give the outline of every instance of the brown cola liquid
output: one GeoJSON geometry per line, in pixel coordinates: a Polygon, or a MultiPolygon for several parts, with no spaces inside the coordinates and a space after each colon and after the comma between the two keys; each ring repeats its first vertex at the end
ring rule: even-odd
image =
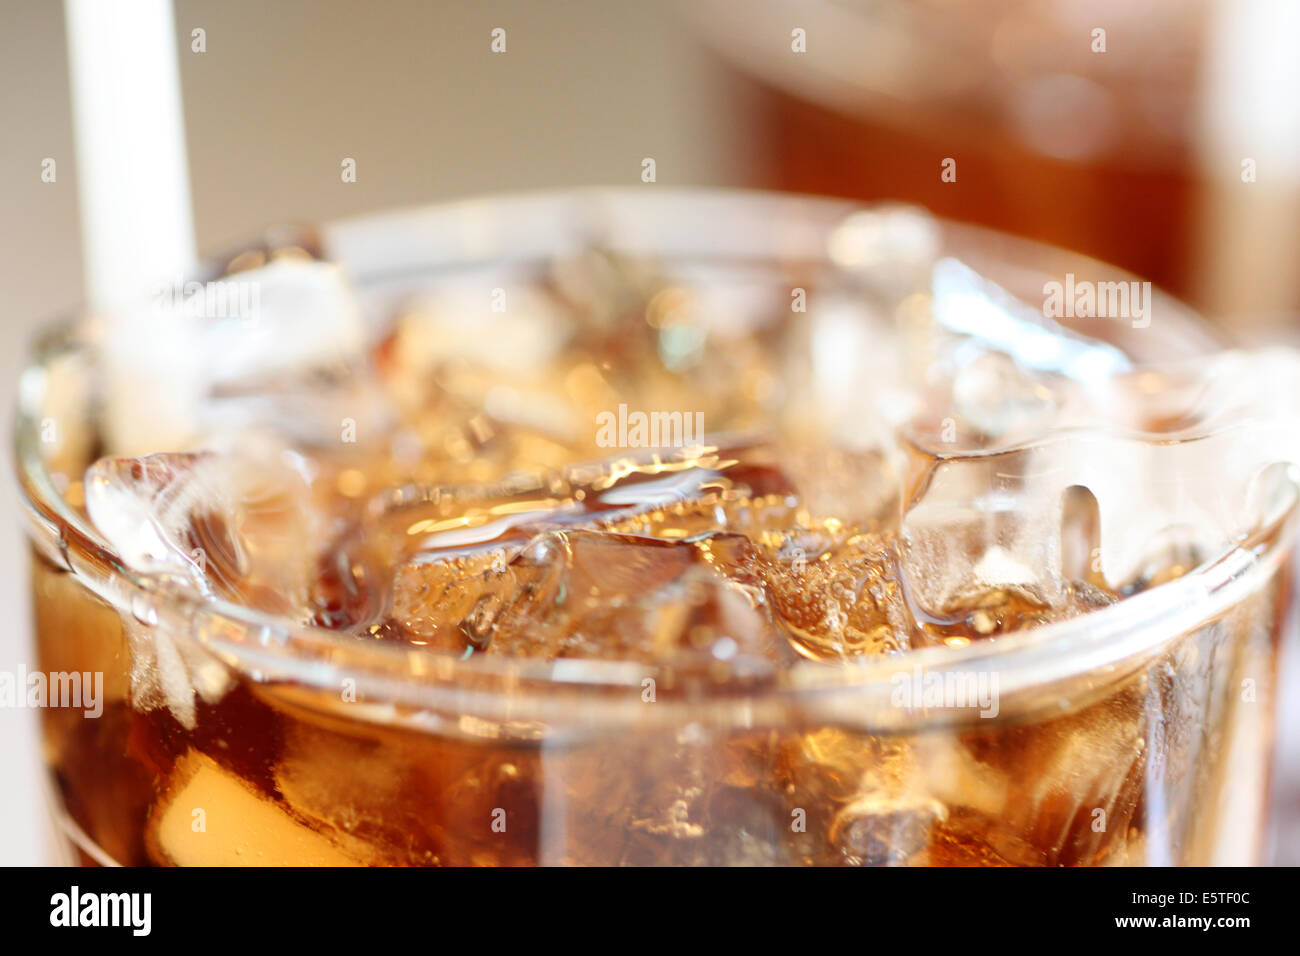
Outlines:
{"type": "MultiPolygon", "coordinates": [[[[296,623],[334,630],[344,642],[385,642],[428,659],[622,663],[634,669],[624,697],[571,694],[542,721],[526,699],[493,713],[409,712],[326,688],[269,680],[205,658],[173,619],[112,610],[67,572],[34,552],[33,601],[41,669],[104,673],[105,711],[97,720],[67,709],[44,709],[45,752],[61,802],[60,826],[83,863],[182,865],[1078,865],[1203,863],[1255,855],[1270,740],[1275,646],[1290,601],[1288,565],[1219,618],[1137,657],[985,713],[968,705],[876,732],[868,715],[826,709],[816,691],[791,693],[792,674],[883,658],[907,674],[912,650],[984,643],[1094,611],[1191,569],[1178,554],[1159,556],[1144,578],[1113,587],[1085,570],[1052,593],[973,584],[942,608],[922,608],[901,569],[899,480],[879,449],[836,442],[792,384],[809,349],[807,317],[785,311],[791,278],[817,293],[817,275],[785,276],[755,329],[704,349],[700,305],[690,288],[596,256],[575,288],[555,272],[533,277],[534,309],[552,308],[572,323],[557,341],[457,329],[411,304],[364,361],[301,382],[286,426],[299,470],[210,453],[104,460],[94,468],[115,493],[195,503],[173,530],[177,553],[203,555],[187,586],[296,623]],[[388,414],[356,443],[308,433],[310,402],[343,384],[347,409],[374,395],[388,414]],[[624,409],[679,412],[678,430],[703,408],[705,434],[649,448],[624,409]],[[224,483],[234,504],[189,494],[201,481],[224,483]],[[206,675],[197,691],[186,682],[198,666],[206,675]]],[[[83,507],[86,460],[59,464],[70,505],[83,507]]],[[[250,384],[268,421],[296,383],[250,384]]]]}

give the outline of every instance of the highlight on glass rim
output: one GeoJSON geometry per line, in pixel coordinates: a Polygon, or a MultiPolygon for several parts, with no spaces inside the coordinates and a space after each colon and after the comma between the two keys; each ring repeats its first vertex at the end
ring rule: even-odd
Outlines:
{"type": "MultiPolygon", "coordinates": [[[[1268,0],[1086,5],[1055,0],[635,3],[71,0],[59,5],[7,0],[0,64],[6,218],[12,521],[4,581],[16,619],[0,655],[1,758],[15,782],[0,799],[0,864],[52,867],[1115,867],[1090,915],[1100,926],[1249,927],[1252,900],[1238,871],[1173,887],[1133,868],[1290,866],[1300,862],[1300,673],[1293,602],[1300,457],[1300,206],[1299,5],[1268,0]]],[[[157,931],[168,884],[97,882],[54,869],[36,923],[157,931]],[[110,909],[93,892],[143,887],[142,909],[110,909]]]]}

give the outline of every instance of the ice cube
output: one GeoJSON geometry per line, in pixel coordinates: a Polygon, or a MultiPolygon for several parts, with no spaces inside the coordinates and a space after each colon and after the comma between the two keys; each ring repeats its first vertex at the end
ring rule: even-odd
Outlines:
{"type": "MultiPolygon", "coordinates": [[[[159,454],[137,459],[106,457],[88,469],[85,483],[87,508],[95,525],[126,565],[165,584],[231,600],[244,606],[305,621],[312,617],[316,577],[314,543],[319,540],[318,517],[310,502],[307,479],[284,459],[251,447],[243,455],[159,454]]],[[[142,711],[165,705],[183,726],[193,728],[196,720],[196,697],[212,702],[221,698],[230,685],[229,671],[188,638],[186,622],[170,619],[170,604],[140,592],[131,597],[131,612],[123,615],[124,630],[131,646],[131,687],[133,701],[142,711]]]]}
{"type": "Polygon", "coordinates": [[[808,657],[832,657],[899,649],[891,633],[906,625],[898,582],[888,553],[891,540],[860,529],[888,524],[893,483],[880,480],[884,463],[878,451],[851,454],[796,462],[800,485],[811,489],[806,502],[785,472],[773,464],[781,452],[760,442],[665,459],[617,459],[538,478],[529,486],[423,492],[409,506],[398,502],[380,519],[394,545],[395,582],[392,617],[383,632],[446,651],[592,656],[659,660],[688,646],[686,630],[719,638],[710,655],[785,661],[787,651],[771,636],[782,633],[808,657]],[[854,525],[838,517],[813,518],[809,505],[855,519],[854,525]],[[844,475],[826,475],[843,463],[844,475]]]}
{"type": "Polygon", "coordinates": [[[903,862],[923,850],[929,838],[928,827],[943,817],[943,811],[918,790],[922,772],[910,747],[891,740],[833,727],[825,727],[783,736],[774,776],[786,795],[790,811],[803,813],[803,829],[794,842],[810,864],[874,865],[903,862]]]}
{"type": "Polygon", "coordinates": [[[183,287],[179,296],[159,295],[151,306],[139,307],[109,322],[105,353],[107,388],[106,428],[110,447],[117,454],[135,455],[192,448],[213,431],[273,428],[311,444],[339,443],[344,419],[354,422],[353,432],[363,437],[381,432],[388,420],[367,366],[367,339],[359,304],[338,267],[325,263],[281,258],[261,268],[183,287]]]}
{"type": "Polygon", "coordinates": [[[1049,426],[1056,411],[1056,398],[1046,384],[1029,376],[1007,355],[996,352],[985,352],[974,356],[959,368],[952,383],[953,409],[961,422],[970,424],[988,439],[995,439],[1004,443],[1021,438],[1038,436],[1049,426]]]}
{"type": "Polygon", "coordinates": [[[802,842],[810,862],[849,865],[925,865],[966,864],[978,857],[984,862],[1006,862],[961,829],[970,818],[987,822],[1009,812],[1010,777],[1000,769],[978,761],[959,736],[939,733],[904,739],[871,735],[837,727],[823,727],[783,738],[777,774],[791,805],[806,810],[807,836],[802,842]]]}
{"type": "Polygon", "coordinates": [[[202,340],[213,351],[205,357],[206,379],[212,385],[225,386],[244,381],[269,381],[281,377],[301,377],[305,371],[347,363],[363,356],[368,344],[359,303],[344,273],[334,264],[283,258],[256,270],[242,271],[221,281],[238,284],[250,290],[250,307],[236,314],[203,314],[202,340]]]}
{"type": "Polygon", "coordinates": [[[659,662],[677,660],[775,661],[788,652],[767,619],[757,578],[745,576],[750,544],[742,536],[717,534],[679,542],[600,531],[572,530],[540,533],[504,565],[486,559],[413,563],[399,569],[394,589],[392,618],[407,639],[448,650],[549,658],[572,657],[659,662]]]}
{"type": "Polygon", "coordinates": [[[557,357],[567,334],[567,317],[555,301],[527,283],[512,283],[495,286],[479,281],[447,281],[427,297],[412,303],[399,322],[394,356],[405,372],[427,376],[441,366],[465,363],[517,379],[546,370],[557,357]]]}
{"type": "Polygon", "coordinates": [[[1048,319],[1042,309],[1033,309],[956,258],[944,258],[935,263],[931,276],[934,320],[948,333],[969,337],[978,348],[1002,354],[1022,368],[1055,373],[1086,384],[1132,368],[1132,363],[1128,356],[1113,345],[1077,334],[1048,319]]]}
{"type": "Polygon", "coordinates": [[[393,415],[370,361],[369,342],[359,303],[341,269],[328,263],[283,260],[254,271],[238,273],[228,281],[251,283],[259,293],[247,316],[203,323],[200,347],[217,358],[204,368],[205,393],[196,418],[203,433],[243,433],[252,428],[267,429],[307,446],[339,448],[343,444],[367,445],[390,431],[393,415]]]}
{"type": "Polygon", "coordinates": [[[297,458],[264,446],[253,446],[238,454],[196,453],[101,459],[87,471],[85,483],[86,506],[95,525],[129,567],[255,608],[306,619],[315,578],[314,542],[319,541],[317,514],[310,501],[310,486],[297,458]]]}
{"type": "Polygon", "coordinates": [[[933,830],[947,818],[947,808],[935,799],[924,797],[886,797],[866,794],[843,806],[832,821],[828,834],[831,844],[840,848],[846,862],[874,865],[904,862],[922,852],[929,844],[933,830]]]}
{"type": "Polygon", "coordinates": [[[1118,599],[1115,595],[1082,581],[1067,581],[1050,599],[1027,588],[1011,584],[1000,587],[986,587],[975,581],[964,593],[957,595],[941,613],[927,615],[919,624],[923,643],[931,641],[957,646],[1079,616],[1107,607],[1118,599]]]}
{"type": "MultiPolygon", "coordinates": [[[[1146,785],[1163,786],[1159,775],[1182,770],[1170,753],[1151,753],[1151,732],[1143,732],[1143,691],[1139,682],[1134,682],[1102,702],[1060,718],[1008,729],[975,729],[965,740],[983,767],[1016,784],[1008,791],[1016,796],[1000,808],[977,807],[963,819],[962,827],[969,842],[984,842],[1006,861],[1022,865],[1096,865],[1129,841],[1134,825],[1141,827],[1146,785]],[[1162,767],[1152,779],[1153,764],[1162,767]]],[[[1159,814],[1163,808],[1147,805],[1147,813],[1159,814]]]]}
{"type": "Polygon", "coordinates": [[[578,747],[547,754],[545,766],[566,784],[548,808],[548,816],[566,838],[544,862],[585,865],[778,865],[791,862],[788,846],[790,813],[769,784],[773,751],[770,734],[764,731],[716,734],[697,723],[675,729],[647,728],[619,738],[600,736],[578,747]]]}
{"type": "Polygon", "coordinates": [[[191,750],[175,764],[166,792],[151,814],[146,842],[157,862],[180,866],[311,866],[342,867],[363,865],[366,858],[363,845],[344,834],[312,829],[265,795],[258,792],[205,755],[191,750]]]}
{"type": "Polygon", "coordinates": [[[423,761],[449,762],[448,748],[439,748],[431,741],[417,745],[407,737],[396,737],[363,722],[320,721],[297,711],[286,723],[281,757],[275,769],[275,786],[294,816],[320,824],[327,832],[341,832],[367,842],[371,858],[404,864],[409,862],[436,863],[445,849],[430,839],[430,797],[416,768],[423,761]]]}
{"type": "Polygon", "coordinates": [[[892,555],[893,535],[858,534],[820,552],[805,546],[809,540],[807,535],[787,537],[777,552],[777,560],[765,567],[764,581],[771,595],[773,612],[800,654],[813,659],[836,660],[866,654],[895,653],[905,648],[910,621],[892,555]]]}

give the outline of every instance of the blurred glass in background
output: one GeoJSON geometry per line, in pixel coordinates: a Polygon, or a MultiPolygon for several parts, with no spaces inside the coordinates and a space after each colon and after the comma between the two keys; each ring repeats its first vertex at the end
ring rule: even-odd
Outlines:
{"type": "Polygon", "coordinates": [[[757,84],[760,134],[769,152],[769,184],[778,188],[857,197],[912,199],[947,217],[972,221],[1069,247],[1127,267],[1199,306],[1213,317],[1255,329],[1285,323],[1286,313],[1300,307],[1300,285],[1294,267],[1300,246],[1300,112],[1293,99],[1300,86],[1300,60],[1293,51],[1300,34],[1300,4],[1284,0],[818,0],[795,6],[781,0],[697,0],[686,15],[705,42],[757,84]],[[955,160],[949,181],[940,180],[941,162],[955,160]],[[795,29],[804,31],[806,52],[796,52],[795,29]]]}

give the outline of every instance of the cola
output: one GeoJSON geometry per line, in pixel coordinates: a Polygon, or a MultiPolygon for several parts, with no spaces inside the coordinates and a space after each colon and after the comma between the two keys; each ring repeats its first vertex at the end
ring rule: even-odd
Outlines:
{"type": "Polygon", "coordinates": [[[232,317],[174,304],[193,373],[131,383],[113,326],[69,332],[36,358],[44,377],[22,399],[19,442],[32,521],[34,615],[41,669],[103,674],[102,714],[44,710],[45,743],[63,832],[81,863],[142,865],[1112,865],[1250,862],[1258,852],[1269,758],[1275,648],[1288,614],[1294,495],[1274,388],[1291,388],[1291,356],[1241,357],[1194,348],[1199,327],[1156,297],[1146,326],[1063,325],[1031,300],[1060,254],[1013,248],[904,209],[853,210],[836,203],[688,194],[671,200],[564,196],[378,220],[331,234],[319,255],[238,255],[213,277],[258,288],[255,314],[232,317]],[[183,409],[162,433],[110,409],[123,386],[183,409]],[[516,220],[547,224],[555,234],[539,249],[511,233],[516,220]],[[41,443],[35,425],[53,418],[60,440],[41,443]]]}

